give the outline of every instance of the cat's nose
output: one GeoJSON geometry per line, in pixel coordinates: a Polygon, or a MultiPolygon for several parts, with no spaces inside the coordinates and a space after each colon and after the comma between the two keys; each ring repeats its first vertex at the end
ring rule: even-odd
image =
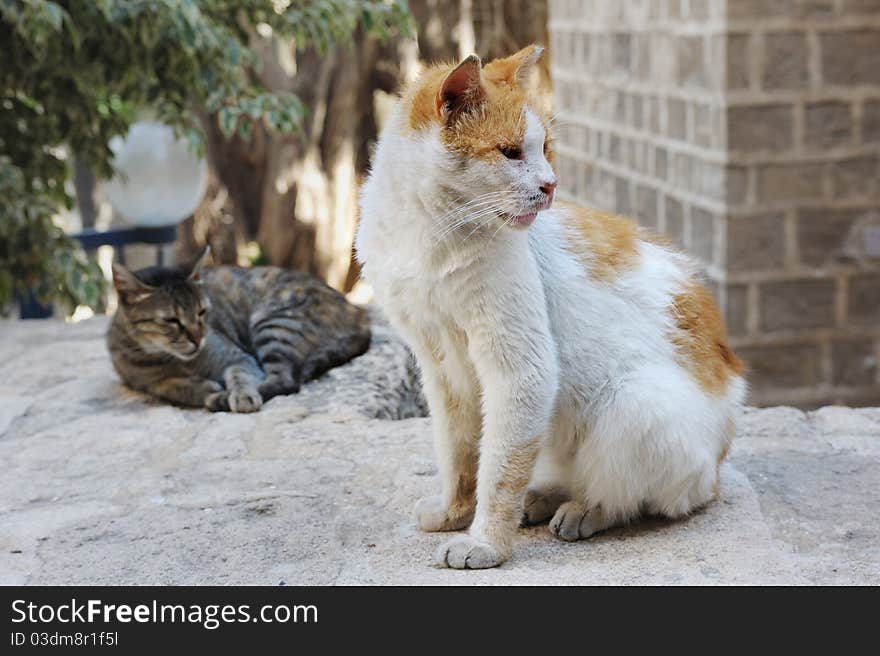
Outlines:
{"type": "Polygon", "coordinates": [[[553,180],[542,183],[539,187],[539,190],[544,194],[548,196],[552,195],[557,186],[557,180],[553,180]]]}

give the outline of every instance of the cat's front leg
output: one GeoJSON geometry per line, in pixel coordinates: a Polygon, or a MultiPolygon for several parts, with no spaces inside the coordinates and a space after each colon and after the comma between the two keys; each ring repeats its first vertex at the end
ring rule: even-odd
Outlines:
{"type": "Polygon", "coordinates": [[[542,440],[549,426],[558,384],[558,369],[555,347],[549,334],[536,328],[532,333],[515,335],[496,334],[483,345],[477,340],[472,341],[472,352],[483,392],[483,432],[480,444],[476,512],[468,534],[456,537],[443,544],[436,555],[438,565],[461,569],[479,569],[497,566],[507,559],[512,549],[521,518],[524,493],[531,478],[542,440]]]}
{"type": "Polygon", "coordinates": [[[211,411],[228,411],[244,413],[255,412],[259,410],[263,403],[259,390],[259,386],[264,376],[261,370],[255,363],[243,362],[227,367],[224,371],[225,390],[209,397],[206,406],[211,411]]]}
{"type": "Polygon", "coordinates": [[[174,404],[195,407],[203,407],[210,396],[222,391],[223,387],[220,383],[202,378],[188,377],[173,377],[161,380],[148,387],[148,391],[155,396],[174,404]]]}
{"type": "Polygon", "coordinates": [[[478,403],[479,393],[475,390],[469,394],[455,390],[439,369],[432,365],[423,366],[423,383],[431,414],[434,440],[434,446],[441,483],[441,493],[436,496],[425,497],[416,504],[415,515],[420,529],[427,532],[459,530],[469,525],[473,517],[476,504],[476,486],[478,459],[478,444],[481,420],[478,403]]]}
{"type": "Polygon", "coordinates": [[[476,503],[476,480],[479,440],[481,421],[478,390],[466,360],[466,347],[461,343],[457,353],[455,335],[447,335],[445,350],[440,345],[439,329],[429,326],[416,326],[402,320],[396,327],[403,335],[418,361],[425,396],[430,410],[435,454],[441,486],[440,494],[421,498],[415,505],[415,518],[420,529],[426,532],[459,530],[468,526],[472,520],[476,503]],[[458,380],[453,381],[451,371],[459,372],[458,380]]]}

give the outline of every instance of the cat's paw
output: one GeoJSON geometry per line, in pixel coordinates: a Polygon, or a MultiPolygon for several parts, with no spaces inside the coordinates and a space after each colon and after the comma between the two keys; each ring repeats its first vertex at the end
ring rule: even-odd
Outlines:
{"type": "Polygon", "coordinates": [[[205,400],[205,408],[212,412],[222,412],[229,411],[229,396],[227,390],[220,390],[208,395],[205,400]]]}
{"type": "Polygon", "coordinates": [[[435,562],[438,566],[456,569],[488,569],[499,565],[507,559],[501,552],[490,544],[476,539],[469,535],[460,535],[445,542],[438,550],[435,555],[435,562]]]}
{"type": "Polygon", "coordinates": [[[551,518],[560,506],[566,499],[565,495],[557,491],[537,490],[531,489],[526,492],[524,502],[522,524],[526,526],[538,524],[545,522],[551,518]]]}
{"type": "Polygon", "coordinates": [[[439,495],[420,499],[417,503],[415,509],[416,520],[421,531],[429,532],[450,531],[463,529],[470,524],[474,513],[473,508],[467,509],[448,508],[439,495]]]}
{"type": "Polygon", "coordinates": [[[599,508],[588,509],[583,504],[573,501],[569,501],[564,503],[559,507],[550,523],[549,527],[552,533],[561,539],[567,541],[574,541],[587,538],[610,527],[599,508]]]}
{"type": "Polygon", "coordinates": [[[258,411],[262,407],[263,401],[258,391],[254,389],[236,389],[228,392],[228,400],[229,410],[238,413],[249,413],[258,411]]]}

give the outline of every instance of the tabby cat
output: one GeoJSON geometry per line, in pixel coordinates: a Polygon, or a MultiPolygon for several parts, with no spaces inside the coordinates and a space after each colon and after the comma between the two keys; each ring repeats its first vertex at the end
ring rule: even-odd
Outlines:
{"type": "Polygon", "coordinates": [[[175,267],[152,267],[132,272],[118,264],[113,267],[114,284],[119,296],[119,307],[108,330],[107,341],[115,369],[127,385],[174,404],[207,408],[212,411],[254,412],[273,396],[296,393],[302,384],[367,351],[371,339],[367,312],[347,302],[342,295],[311,275],[272,267],[204,267],[208,249],[187,265],[175,267]]]}

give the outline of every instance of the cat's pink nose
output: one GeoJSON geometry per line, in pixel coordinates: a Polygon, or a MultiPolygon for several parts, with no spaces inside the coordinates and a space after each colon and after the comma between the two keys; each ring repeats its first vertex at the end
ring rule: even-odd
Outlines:
{"type": "Polygon", "coordinates": [[[544,193],[545,195],[550,196],[552,195],[557,186],[557,181],[552,181],[545,182],[539,186],[540,191],[544,193]]]}

